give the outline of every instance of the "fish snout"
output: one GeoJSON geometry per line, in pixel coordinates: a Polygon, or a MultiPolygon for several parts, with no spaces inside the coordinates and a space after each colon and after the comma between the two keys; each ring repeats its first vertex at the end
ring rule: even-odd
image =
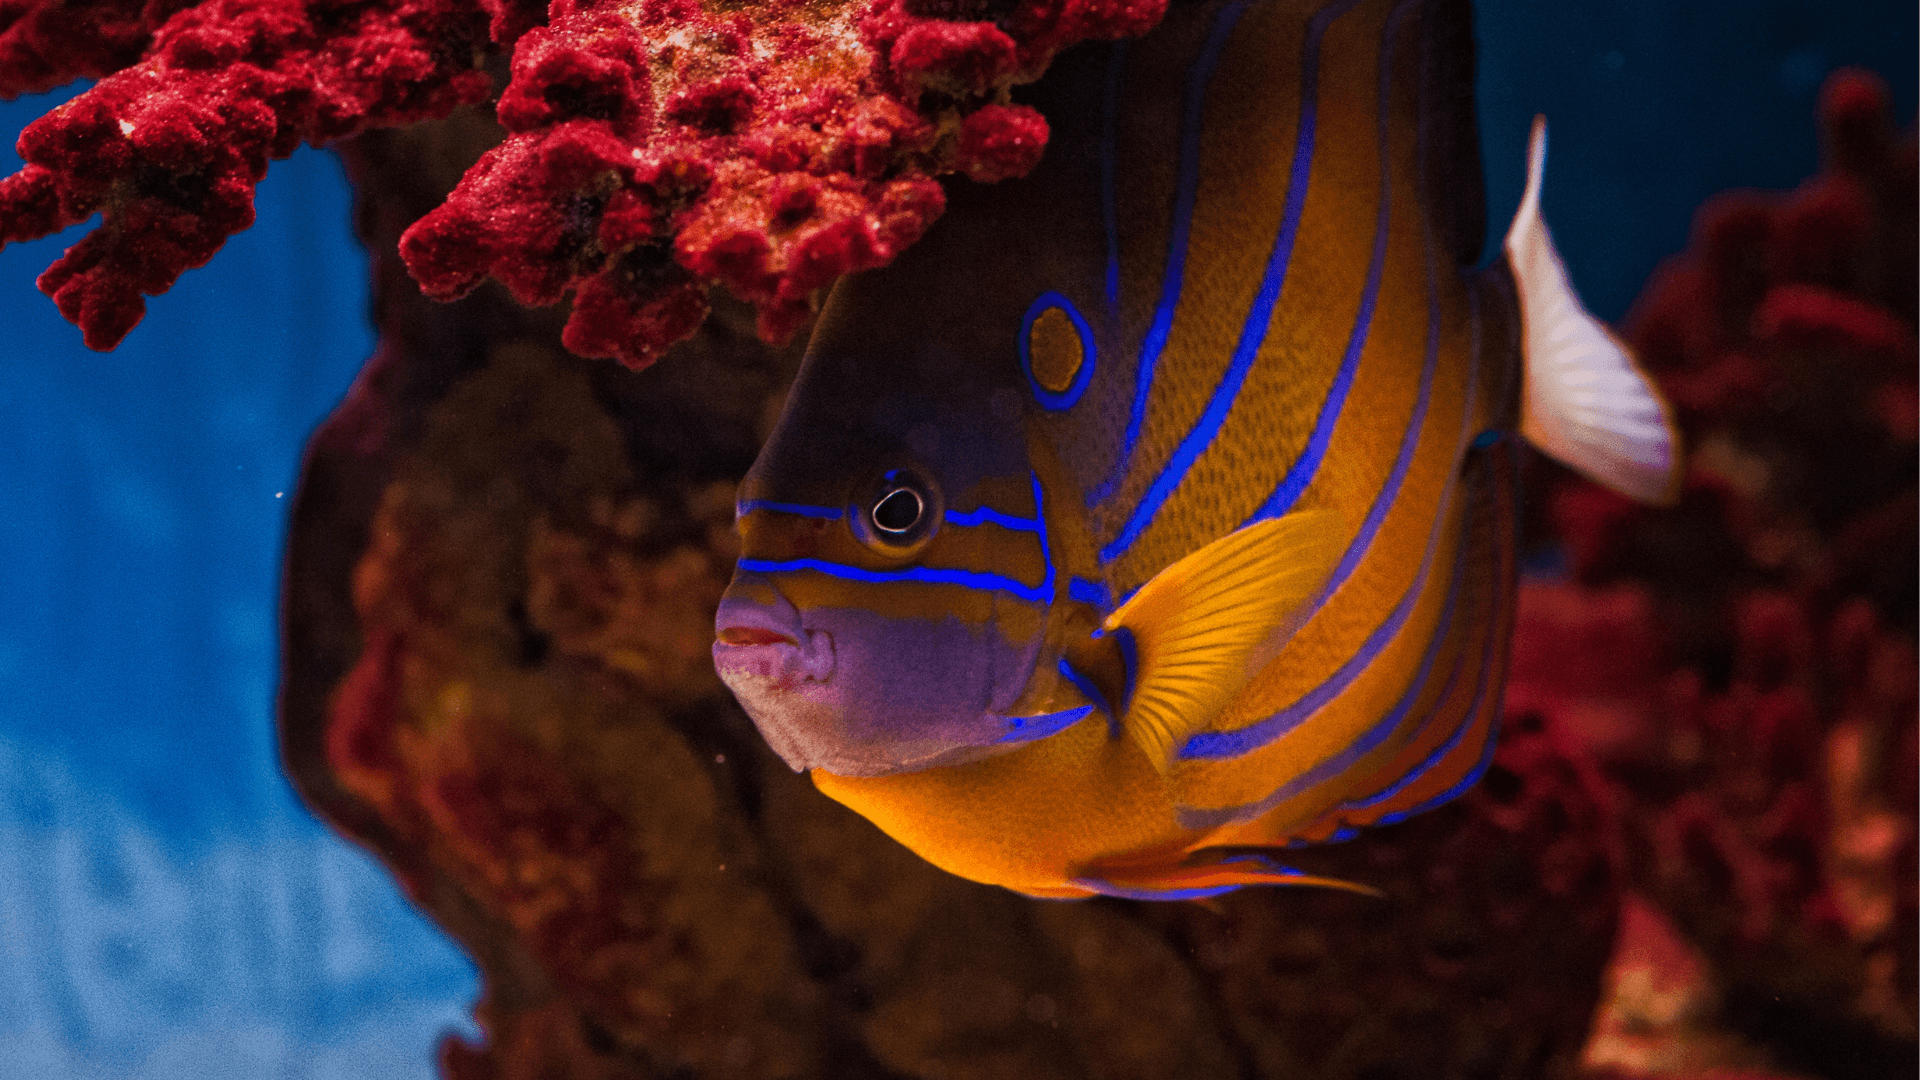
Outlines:
{"type": "Polygon", "coordinates": [[[808,681],[825,683],[832,677],[835,657],[832,638],[827,632],[803,628],[799,611],[761,574],[739,574],[723,596],[716,617],[716,637],[713,649],[715,664],[724,681],[731,683],[740,678],[758,679],[786,688],[808,681]]]}

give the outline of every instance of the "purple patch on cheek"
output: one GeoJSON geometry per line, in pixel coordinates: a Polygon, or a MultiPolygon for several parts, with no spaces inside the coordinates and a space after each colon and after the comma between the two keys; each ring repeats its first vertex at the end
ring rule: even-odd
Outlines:
{"type": "Polygon", "coordinates": [[[882,617],[862,608],[823,608],[801,613],[759,590],[752,600],[732,594],[723,602],[714,652],[716,668],[776,752],[798,771],[819,767],[843,776],[873,776],[962,762],[1004,751],[1009,722],[1003,715],[1027,687],[1041,642],[1007,643],[992,626],[974,627],[952,615],[928,619],[882,617]]]}

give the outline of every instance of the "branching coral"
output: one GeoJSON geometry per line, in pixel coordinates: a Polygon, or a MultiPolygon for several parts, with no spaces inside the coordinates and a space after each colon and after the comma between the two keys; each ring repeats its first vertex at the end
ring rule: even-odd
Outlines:
{"type": "Polygon", "coordinates": [[[1646,509],[1562,473],[1551,479],[1543,506],[1566,542],[1575,581],[1523,591],[1509,707],[1537,708],[1582,733],[1614,786],[1627,875],[1702,948],[1721,987],[1728,1022],[1809,1070],[1840,1041],[1864,1061],[1911,1052],[1915,1018],[1915,625],[1916,476],[1915,143],[1894,138],[1883,85],[1861,73],[1838,74],[1822,94],[1827,170],[1789,196],[1731,193],[1702,208],[1691,249],[1656,274],[1625,328],[1674,403],[1691,452],[1683,501],[1674,509],[1646,509]]]}
{"type": "Polygon", "coordinates": [[[100,83],[29,127],[19,142],[27,167],[0,183],[0,243],[37,238],[101,214],[104,222],[39,280],[94,348],[112,348],[142,317],[145,296],[161,293],[252,221],[252,192],[270,162],[299,146],[437,116],[488,99],[487,53],[512,48],[511,75],[496,108],[511,137],[476,165],[446,203],[403,237],[403,257],[429,296],[458,298],[492,275],[525,304],[575,299],[564,342],[577,352],[643,366],[705,317],[707,286],[719,282],[758,307],[761,335],[782,341],[807,319],[813,294],[847,272],[884,265],[920,236],[945,207],[937,175],[954,171],[985,182],[1022,175],[1036,163],[1048,136],[1042,116],[1007,99],[1011,87],[1038,77],[1058,50],[1081,40],[1142,34],[1161,18],[1166,0],[798,0],[746,5],[719,0],[555,1],[546,13],[522,0],[159,0],[77,7],[54,0],[0,0],[0,96],[45,89],[87,75],[100,83]]]}

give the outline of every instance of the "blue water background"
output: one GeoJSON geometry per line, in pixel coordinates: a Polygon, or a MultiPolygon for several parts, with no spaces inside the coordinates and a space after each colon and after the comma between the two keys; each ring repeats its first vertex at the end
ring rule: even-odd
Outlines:
{"type": "MultiPolygon", "coordinates": [[[[31,280],[83,231],[0,250],[0,1047],[0,1079],[430,1077],[433,1040],[464,1019],[477,987],[471,963],[408,906],[370,859],[317,824],[279,773],[272,734],[276,579],[300,448],[371,350],[364,253],[349,234],[349,196],[335,158],[305,149],[275,167],[258,195],[258,223],[150,307],[146,321],[112,354],[89,353],[31,280]]],[[[1889,76],[1902,125],[1914,116],[1916,13],[1913,3],[1482,1],[1480,6],[1482,110],[1492,238],[1500,235],[1522,186],[1526,127],[1537,110],[1553,121],[1545,210],[1578,285],[1597,314],[1618,319],[1658,259],[1681,248],[1698,202],[1725,187],[1790,188],[1817,168],[1814,96],[1833,66],[1862,63],[1889,76]]],[[[58,95],[0,104],[0,171],[18,167],[10,147],[19,128],[48,109],[58,95]]]]}

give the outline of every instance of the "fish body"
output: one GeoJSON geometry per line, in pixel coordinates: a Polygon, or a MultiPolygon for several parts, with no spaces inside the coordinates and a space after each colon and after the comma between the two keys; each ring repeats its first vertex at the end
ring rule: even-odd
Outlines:
{"type": "Polygon", "coordinates": [[[740,491],[741,560],[717,618],[716,666],[775,750],[819,787],[943,869],[1038,896],[1199,897],[1254,883],[1304,883],[1277,855],[1287,846],[1342,838],[1446,802],[1479,777],[1493,746],[1513,610],[1516,429],[1620,487],[1656,498],[1671,486],[1674,453],[1663,409],[1622,349],[1577,304],[1536,213],[1541,156],[1505,259],[1472,271],[1484,232],[1467,5],[1447,0],[1238,0],[1175,6],[1147,39],[1066,53],[1032,95],[1054,126],[1046,160],[1024,181],[954,187],[945,219],[893,266],[846,279],[828,300],[784,413],[740,491]]]}

